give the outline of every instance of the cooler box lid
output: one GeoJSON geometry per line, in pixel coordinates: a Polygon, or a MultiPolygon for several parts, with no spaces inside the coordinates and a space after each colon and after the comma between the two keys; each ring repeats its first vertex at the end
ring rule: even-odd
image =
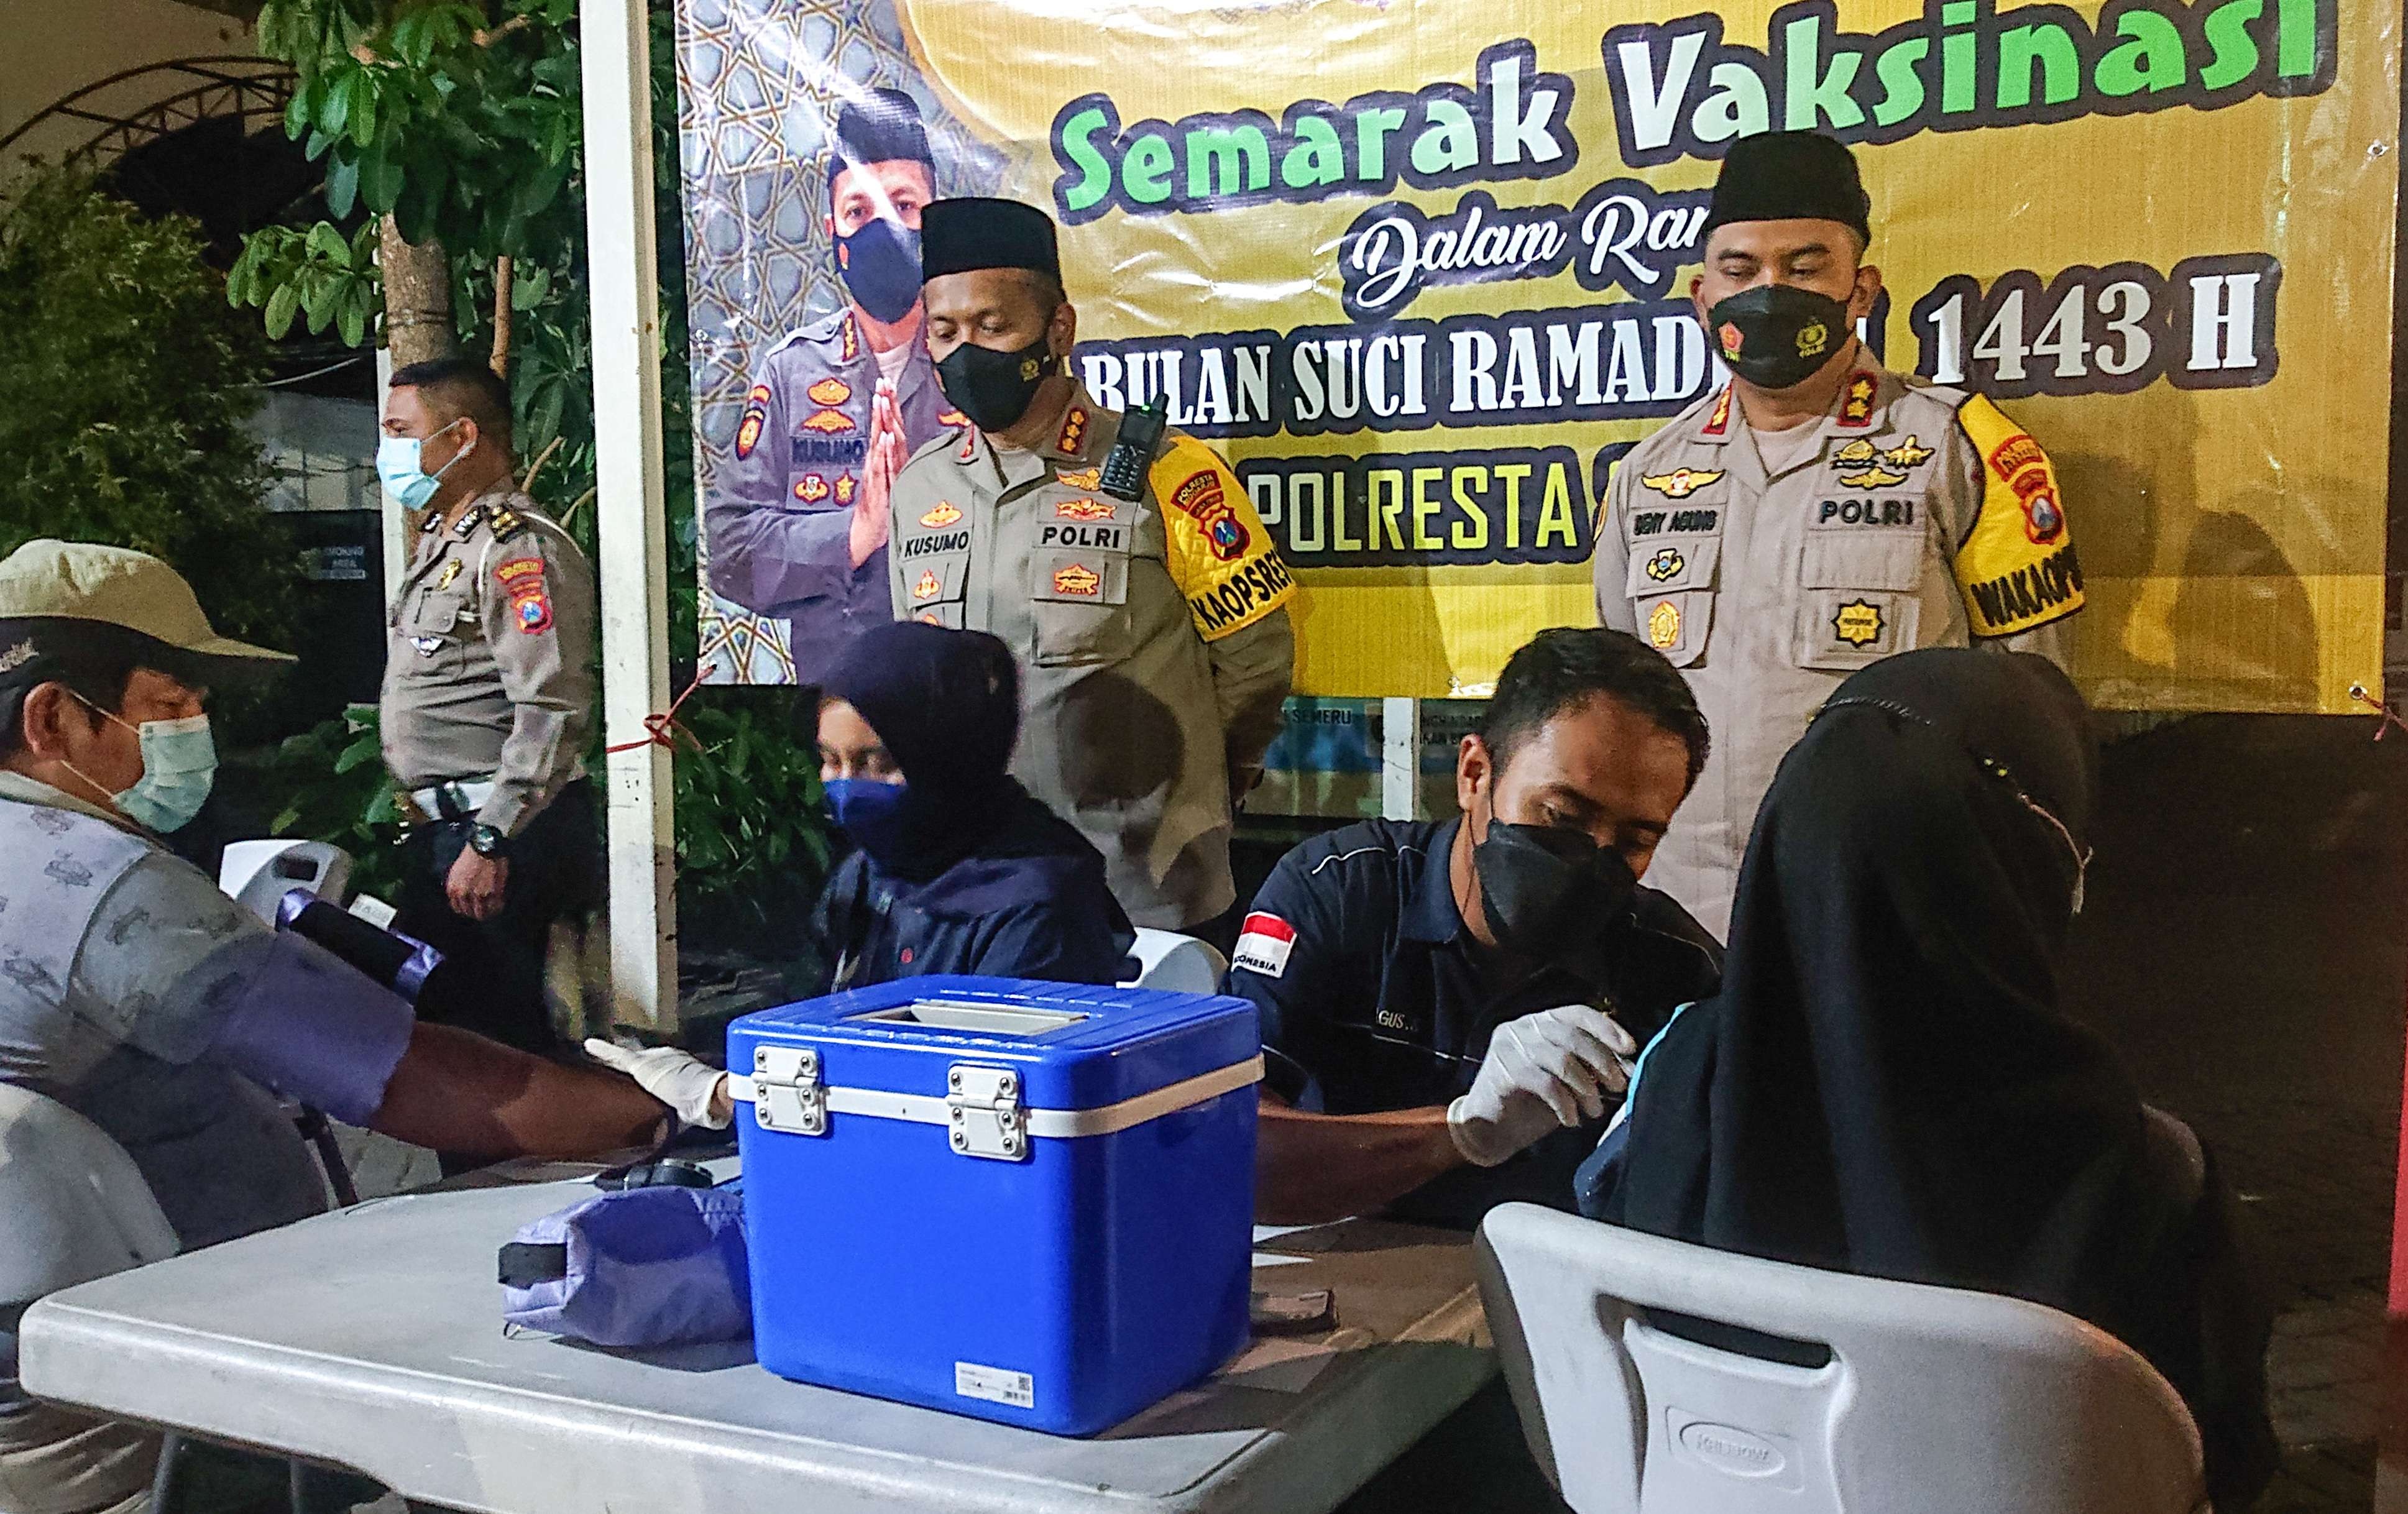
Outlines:
{"type": "Polygon", "coordinates": [[[1232,996],[960,976],[926,975],[750,1013],[730,1023],[729,1070],[747,1075],[759,1047],[809,1047],[818,1050],[830,1086],[915,1095],[943,1095],[950,1065],[964,1063],[1008,1068],[1018,1075],[1021,1100],[1038,1110],[1094,1110],[1128,1104],[1182,1085],[1191,1085],[1195,1103],[1259,1078],[1260,1037],[1254,1006],[1232,996]]]}

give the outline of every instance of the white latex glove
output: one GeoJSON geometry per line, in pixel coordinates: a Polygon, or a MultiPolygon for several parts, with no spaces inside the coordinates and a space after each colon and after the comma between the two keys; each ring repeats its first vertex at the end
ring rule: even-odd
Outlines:
{"type": "Polygon", "coordinates": [[[726,1091],[727,1075],[674,1048],[627,1049],[600,1038],[588,1038],[583,1043],[585,1050],[597,1062],[629,1076],[647,1093],[669,1107],[687,1125],[724,1130],[733,1122],[733,1104],[726,1091]]]}
{"type": "Polygon", "coordinates": [[[1570,1128],[1603,1116],[1606,1096],[1626,1091],[1630,1077],[1626,1058],[1639,1051],[1635,1040],[1606,1013],[1590,1006],[1570,1005],[1528,1015],[1498,1026],[1470,1091],[1455,1100],[1448,1109],[1448,1131],[1461,1155],[1477,1166],[1495,1166],[1557,1129],[1570,1128]]]}

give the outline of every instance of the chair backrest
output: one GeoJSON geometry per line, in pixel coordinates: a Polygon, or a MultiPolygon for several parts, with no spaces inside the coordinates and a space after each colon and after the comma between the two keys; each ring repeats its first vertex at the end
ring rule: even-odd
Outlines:
{"type": "Polygon", "coordinates": [[[2199,1436],[2179,1396],[2135,1351],[2082,1321],[2027,1301],[1805,1268],[1699,1248],[1521,1203],[1493,1209],[1482,1226],[1478,1256],[1488,1318],[1531,1450],[1578,1514],[2189,1514],[2205,1507],[2199,1436]]]}
{"type": "Polygon", "coordinates": [[[341,907],[346,897],[352,860],[348,852],[331,844],[308,840],[269,839],[231,842],[222,850],[218,887],[272,926],[276,923],[277,907],[287,893],[299,889],[341,907]]]}
{"type": "Polygon", "coordinates": [[[1178,993],[1218,993],[1227,966],[1226,960],[1216,948],[1197,938],[1173,932],[1139,928],[1131,954],[1140,968],[1134,977],[1119,985],[1178,993]]]}
{"type": "Polygon", "coordinates": [[[131,1155],[95,1124],[50,1097],[14,1085],[0,1084],[0,1307],[26,1304],[53,1291],[173,1255],[178,1238],[131,1155]]]}

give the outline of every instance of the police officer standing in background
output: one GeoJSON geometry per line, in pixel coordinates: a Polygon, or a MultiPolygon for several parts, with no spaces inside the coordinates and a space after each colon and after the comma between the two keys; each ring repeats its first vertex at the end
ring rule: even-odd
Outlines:
{"type": "Polygon", "coordinates": [[[390,771],[425,821],[405,841],[406,878],[394,928],[429,942],[489,987],[467,1028],[523,1050],[544,1050],[553,1040],[542,987],[552,924],[599,907],[606,878],[595,802],[580,760],[594,722],[595,599],[589,565],[576,544],[515,486],[509,390],[486,365],[469,359],[449,359],[405,366],[392,376],[378,463],[384,487],[406,507],[427,510],[411,565],[389,615],[388,659],[380,703],[381,750],[390,771]]]}
{"type": "Polygon", "coordinates": [[[923,122],[910,96],[881,88],[845,104],[838,116],[828,164],[830,211],[824,224],[849,302],[843,308],[790,335],[771,351],[755,375],[728,451],[721,455],[706,513],[712,587],[754,612],[786,618],[796,682],[814,685],[862,628],[889,620],[887,502],[895,475],[913,449],[963,421],[948,411],[924,343],[919,249],[922,209],[935,195],[934,164],[923,122]]]}
{"type": "Polygon", "coordinates": [[[912,455],[895,486],[891,569],[896,616],[989,632],[1007,642],[1023,667],[1026,719],[1012,774],[1104,853],[1113,893],[1138,926],[1190,930],[1223,916],[1236,900],[1227,848],[1235,807],[1256,780],[1293,678],[1292,580],[1240,483],[1222,458],[1190,436],[1164,432],[1139,445],[1140,421],[1104,410],[1064,370],[1076,338],[1076,314],[1062,287],[1054,225],[1043,212],[1016,201],[969,198],[937,201],[924,210],[923,255],[928,346],[947,397],[969,423],[912,455]]]}
{"type": "Polygon", "coordinates": [[[2060,623],[2083,607],[2082,580],[2056,478],[2042,449],[1983,396],[1912,381],[1882,368],[1854,335],[1881,296],[1881,271],[1867,262],[1870,206],[1850,150],[1826,135],[1792,131],[1741,139],[1725,159],[1705,225],[1704,269],[1691,286],[1693,304],[1733,378],[1618,461],[1598,537],[1594,579],[1602,623],[1641,636],[1684,672],[1714,733],[1713,756],[1656,856],[1651,878],[1719,936],[1726,933],[1740,864],[1757,809],[1782,758],[1837,685],[1858,667],[1914,647],[1976,644],[2060,657],[2060,623]]]}

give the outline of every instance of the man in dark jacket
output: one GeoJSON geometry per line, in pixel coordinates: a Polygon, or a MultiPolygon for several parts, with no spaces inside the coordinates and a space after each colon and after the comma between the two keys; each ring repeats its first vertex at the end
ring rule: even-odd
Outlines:
{"type": "Polygon", "coordinates": [[[1396,1217],[1469,1226],[1491,1206],[1514,1198],[1570,1208],[1572,1175],[1627,1082],[1627,1062],[1680,1005],[1713,992],[1720,951],[1675,902],[1636,883],[1708,754],[1706,725],[1680,676],[1660,654],[1619,631],[1558,629],[1542,633],[1510,660],[1477,734],[1465,737],[1457,761],[1460,816],[1441,821],[1366,821],[1303,843],[1281,861],[1246,916],[1227,989],[1259,1006],[1268,1062],[1257,1207],[1268,1221],[1305,1221],[1383,1210],[1396,1217]]]}

